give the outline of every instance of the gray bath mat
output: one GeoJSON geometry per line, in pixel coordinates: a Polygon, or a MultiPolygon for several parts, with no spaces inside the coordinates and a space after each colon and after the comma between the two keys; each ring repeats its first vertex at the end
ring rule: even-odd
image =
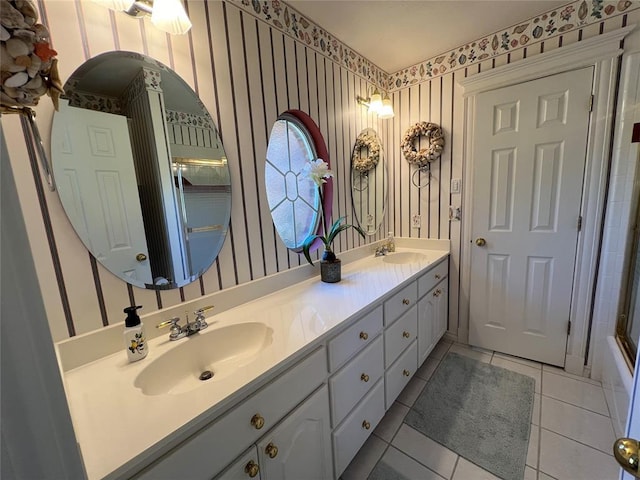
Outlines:
{"type": "Polygon", "coordinates": [[[505,480],[522,480],[524,475],[534,400],[535,382],[533,378],[450,352],[442,362],[405,418],[405,423],[484,469],[505,480]]]}

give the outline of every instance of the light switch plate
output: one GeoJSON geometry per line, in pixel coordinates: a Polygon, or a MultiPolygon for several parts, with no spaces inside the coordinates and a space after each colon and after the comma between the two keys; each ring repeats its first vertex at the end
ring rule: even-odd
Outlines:
{"type": "Polygon", "coordinates": [[[459,194],[461,190],[461,179],[456,178],[452,178],[454,179],[451,179],[451,189],[450,189],[452,194],[459,194]]]}
{"type": "Polygon", "coordinates": [[[417,214],[414,214],[412,217],[412,228],[418,229],[420,228],[421,220],[421,215],[417,214]]]}

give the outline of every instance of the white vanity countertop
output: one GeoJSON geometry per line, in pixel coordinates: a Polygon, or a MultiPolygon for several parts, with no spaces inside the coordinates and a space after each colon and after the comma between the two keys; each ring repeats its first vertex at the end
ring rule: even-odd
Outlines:
{"type": "Polygon", "coordinates": [[[188,338],[170,343],[167,335],[150,340],[148,357],[135,363],[128,363],[125,350],[121,351],[64,373],[64,380],[74,427],[89,479],[117,476],[144,464],[152,457],[181,441],[204,426],[216,416],[246,396],[248,390],[269,374],[289,365],[286,360],[319,344],[329,332],[403,284],[415,278],[425,269],[446,257],[450,251],[401,248],[397,251],[413,251],[423,253],[425,258],[417,263],[395,264],[384,262],[382,257],[368,257],[343,265],[341,282],[334,284],[323,283],[317,277],[207,318],[210,327],[197,335],[214,334],[217,328],[248,322],[263,322],[273,330],[273,342],[258,354],[256,360],[219,380],[206,382],[190,392],[149,396],[134,386],[135,377],[161,354],[192,340],[188,338]]]}

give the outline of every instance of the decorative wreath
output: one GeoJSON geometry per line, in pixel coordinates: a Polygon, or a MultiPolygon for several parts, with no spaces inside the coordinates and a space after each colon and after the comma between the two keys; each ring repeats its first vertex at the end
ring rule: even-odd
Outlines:
{"type": "Polygon", "coordinates": [[[380,144],[376,135],[368,132],[363,132],[356,138],[352,156],[352,165],[354,169],[362,173],[368,172],[378,164],[380,156],[380,144]],[[368,154],[366,157],[361,156],[361,151],[363,148],[367,148],[368,154]]]}
{"type": "Polygon", "coordinates": [[[411,164],[415,164],[419,166],[423,166],[432,161],[439,158],[444,148],[445,141],[441,127],[436,124],[428,122],[417,122],[406,131],[401,145],[401,149],[406,160],[411,164]],[[417,150],[415,144],[417,139],[422,136],[426,137],[428,141],[428,145],[424,148],[417,150]]]}

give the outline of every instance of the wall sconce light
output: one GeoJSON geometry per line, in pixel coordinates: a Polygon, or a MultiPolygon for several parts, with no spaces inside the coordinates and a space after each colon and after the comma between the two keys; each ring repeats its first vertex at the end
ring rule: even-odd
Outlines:
{"type": "Polygon", "coordinates": [[[385,94],[384,100],[377,88],[375,88],[370,98],[365,98],[358,95],[356,98],[358,104],[368,106],[369,112],[376,113],[380,119],[386,119],[394,117],[393,107],[388,95],[389,94],[385,94]]]}
{"type": "Polygon", "coordinates": [[[104,6],[115,11],[122,11],[127,14],[134,17],[141,17],[147,15],[151,15],[151,22],[158,29],[173,35],[185,34],[190,30],[192,24],[185,10],[181,0],[93,0],[94,2],[104,6]]]}

